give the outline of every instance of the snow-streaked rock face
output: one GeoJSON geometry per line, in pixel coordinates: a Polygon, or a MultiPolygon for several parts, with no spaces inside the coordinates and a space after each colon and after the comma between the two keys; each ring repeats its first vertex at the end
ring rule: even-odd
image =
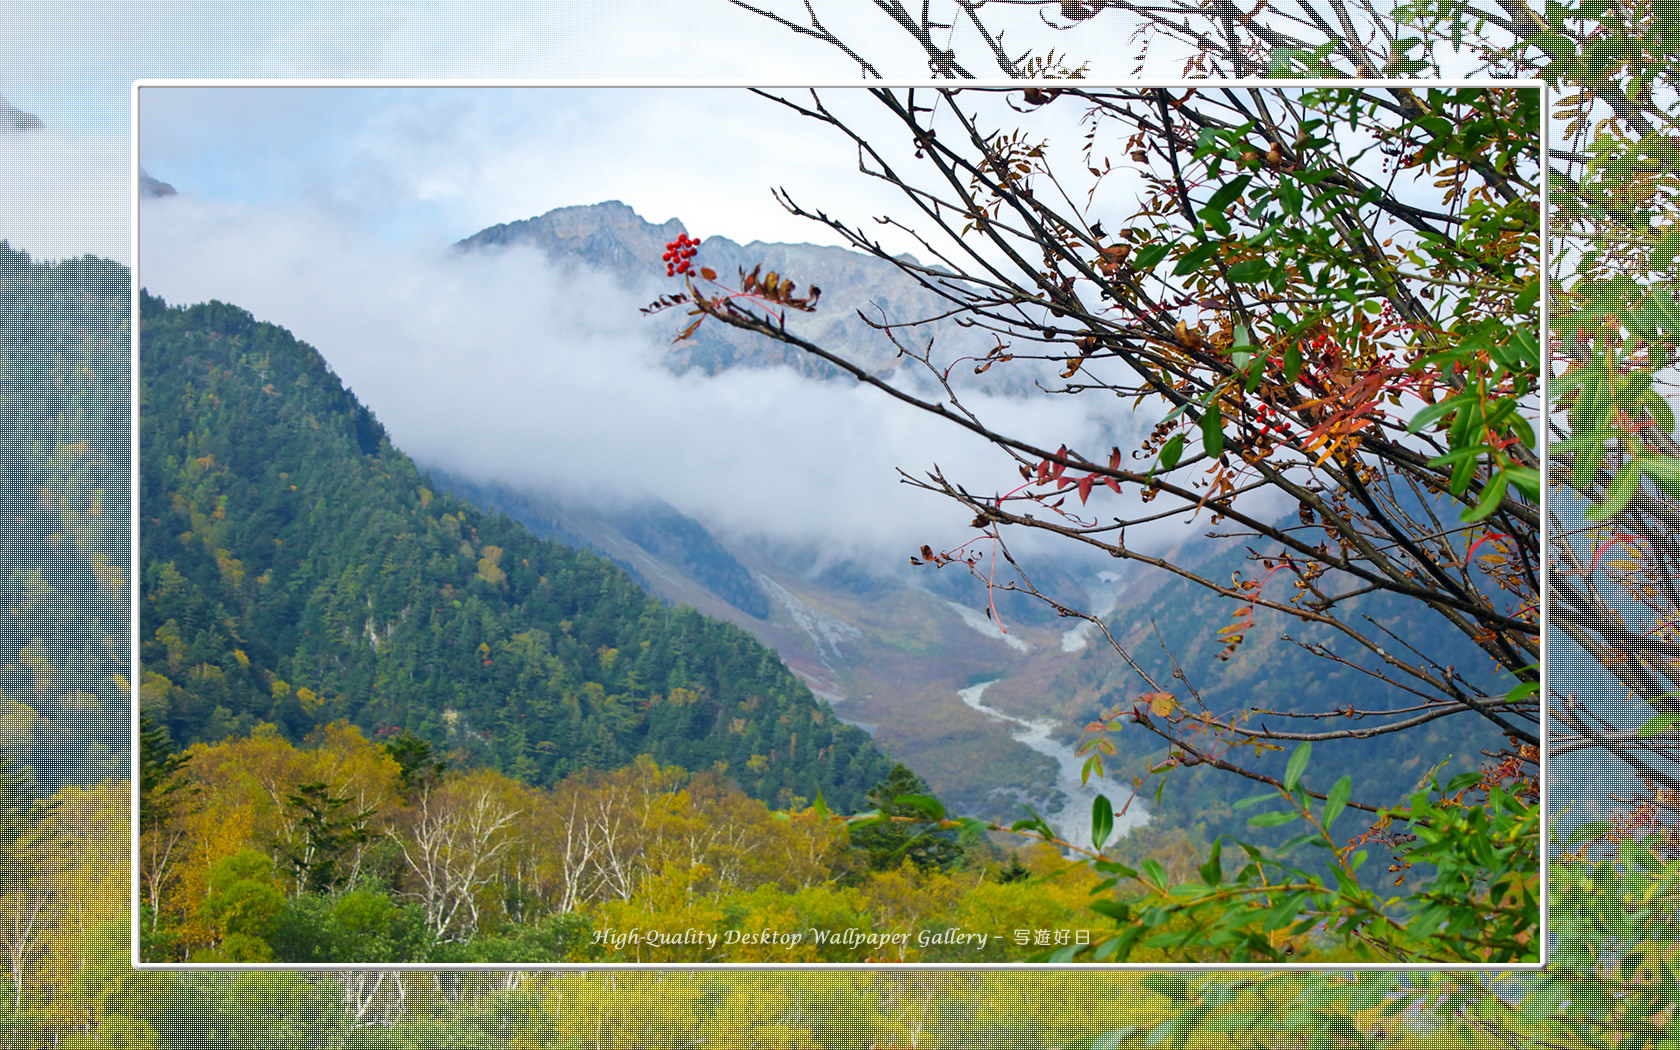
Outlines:
{"type": "Polygon", "coordinates": [[[843,660],[839,646],[862,636],[858,628],[837,618],[821,612],[763,573],[753,572],[754,577],[771,599],[783,608],[798,626],[812,641],[815,652],[825,668],[832,674],[837,674],[835,664],[843,660]]]}
{"type": "MultiPolygon", "coordinates": [[[[896,372],[903,360],[893,342],[859,317],[901,323],[946,312],[950,304],[884,260],[835,246],[755,242],[742,245],[721,235],[703,238],[693,265],[712,268],[720,284],[736,286],[740,272],[776,273],[792,281],[802,296],[813,285],[821,291],[816,312],[788,311],[787,330],[838,353],[880,376],[896,372]]],[[[678,218],[657,224],[644,219],[623,202],[609,201],[591,205],[562,207],[533,218],[492,226],[458,243],[460,250],[484,251],[519,245],[536,248],[554,263],[581,263],[613,273],[624,285],[651,301],[659,295],[683,291],[680,279],[666,279],[661,255],[678,234],[689,232],[678,218]]],[[[840,370],[795,348],[720,324],[705,324],[669,360],[676,371],[696,369],[711,375],[725,368],[782,366],[819,378],[838,378],[840,370]]],[[[980,335],[946,324],[939,333],[940,346],[990,345],[980,335]]],[[[651,316],[648,322],[670,337],[688,322],[685,312],[651,316]]],[[[899,336],[924,343],[929,333],[912,330],[899,336]]]]}
{"type": "Polygon", "coordinates": [[[956,602],[946,601],[947,605],[956,612],[967,626],[984,636],[1000,640],[1015,651],[1024,653],[1030,650],[1030,644],[1016,636],[1006,633],[997,623],[984,613],[975,610],[956,602]]]}

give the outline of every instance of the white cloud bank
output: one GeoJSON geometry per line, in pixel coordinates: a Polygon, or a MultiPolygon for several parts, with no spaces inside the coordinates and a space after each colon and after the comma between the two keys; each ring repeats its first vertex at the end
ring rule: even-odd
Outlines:
{"type": "Polygon", "coordinates": [[[0,134],[0,238],[7,239],[13,249],[27,250],[38,262],[92,254],[125,263],[130,261],[130,150],[126,136],[43,129],[0,134]]]}
{"type": "MultiPolygon", "coordinates": [[[[146,201],[142,217],[141,283],[175,305],[219,298],[287,328],[315,347],[414,458],[452,471],[607,501],[653,495],[726,532],[810,545],[829,557],[859,557],[877,565],[901,564],[919,543],[968,538],[967,515],[949,502],[899,483],[896,467],[918,474],[935,463],[978,492],[1020,483],[1009,462],[980,439],[851,382],[819,382],[780,368],[674,375],[663,364],[671,350],[641,322],[640,300],[609,277],[585,271],[558,272],[530,251],[460,256],[445,248],[379,241],[336,223],[321,211],[207,203],[185,196],[146,201]]],[[[1096,445],[1105,422],[1091,414],[1100,402],[1036,397],[968,401],[988,421],[1046,444],[1096,445]]]]}

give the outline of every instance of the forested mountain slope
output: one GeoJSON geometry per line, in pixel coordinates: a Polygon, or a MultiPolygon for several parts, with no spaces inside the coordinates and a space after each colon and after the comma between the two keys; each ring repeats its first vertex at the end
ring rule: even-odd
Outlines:
{"type": "Polygon", "coordinates": [[[822,794],[837,807],[858,803],[889,767],[865,733],[840,723],[772,653],[741,630],[647,596],[624,572],[598,556],[536,539],[521,525],[426,486],[426,480],[311,348],[244,311],[218,302],[174,309],[149,295],[144,301],[141,339],[142,697],[148,712],[168,726],[176,745],[220,738],[269,720],[293,737],[345,717],[376,737],[408,729],[471,761],[541,785],[578,769],[618,767],[642,753],[692,769],[722,768],[750,794],[773,803],[822,794]]]}
{"type": "Polygon", "coordinates": [[[90,256],[42,264],[0,239],[0,557],[0,733],[8,760],[30,769],[38,786],[49,793],[70,784],[87,786],[127,770],[128,720],[128,523],[129,270],[115,263],[90,256]]]}

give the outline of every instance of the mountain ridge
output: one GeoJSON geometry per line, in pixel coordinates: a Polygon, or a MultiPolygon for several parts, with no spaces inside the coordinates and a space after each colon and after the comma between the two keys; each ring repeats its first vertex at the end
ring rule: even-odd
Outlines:
{"type": "MultiPolygon", "coordinates": [[[[893,264],[845,247],[799,243],[753,241],[744,245],[720,234],[703,238],[695,264],[711,267],[726,286],[737,272],[774,271],[804,287],[813,283],[822,289],[823,309],[814,314],[795,313],[787,318],[788,329],[823,345],[838,346],[873,374],[896,375],[903,363],[897,348],[858,316],[861,310],[877,321],[903,322],[944,312],[950,304],[912,279],[893,264]]],[[[455,243],[457,251],[480,252],[523,246],[537,249],[549,262],[563,265],[581,262],[611,274],[648,301],[673,290],[674,282],[664,277],[661,257],[668,243],[689,230],[679,218],[653,224],[620,200],[588,205],[561,206],[534,217],[490,226],[455,243]]],[[[814,378],[829,380],[845,377],[836,367],[780,343],[716,324],[702,326],[669,361],[674,372],[696,369],[708,375],[733,367],[784,367],[814,378]]],[[[983,345],[977,334],[944,328],[941,339],[983,345]]],[[[670,316],[655,315],[648,323],[669,338],[681,325],[672,323],[670,316]]]]}

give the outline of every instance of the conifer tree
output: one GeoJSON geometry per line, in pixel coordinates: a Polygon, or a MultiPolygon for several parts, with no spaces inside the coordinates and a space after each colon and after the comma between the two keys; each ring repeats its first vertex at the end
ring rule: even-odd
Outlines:
{"type": "Polygon", "coordinates": [[[871,868],[881,870],[898,867],[906,857],[921,871],[947,871],[961,859],[962,851],[951,831],[933,829],[916,823],[944,810],[943,806],[931,793],[925,780],[902,763],[898,763],[866,796],[871,808],[878,810],[884,819],[859,827],[852,835],[852,845],[867,854],[871,868]]]}

